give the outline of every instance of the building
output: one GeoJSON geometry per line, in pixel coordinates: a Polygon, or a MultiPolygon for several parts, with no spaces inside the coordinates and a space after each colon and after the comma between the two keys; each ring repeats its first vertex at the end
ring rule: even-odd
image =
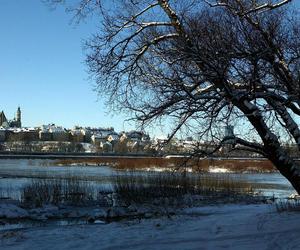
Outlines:
{"type": "Polygon", "coordinates": [[[49,129],[46,128],[46,126],[42,126],[39,132],[39,139],[42,141],[52,141],[52,133],[50,133],[49,129]]]}
{"type": "Polygon", "coordinates": [[[225,128],[225,137],[234,137],[234,126],[230,125],[227,125],[225,128]]]}
{"type": "Polygon", "coordinates": [[[0,142],[4,142],[6,139],[6,130],[5,129],[0,127],[0,142]]]}
{"type": "Polygon", "coordinates": [[[94,134],[91,136],[91,140],[93,144],[97,146],[102,147],[103,144],[107,141],[107,137],[106,136],[104,137],[103,138],[102,134],[94,134]]]}
{"type": "Polygon", "coordinates": [[[150,139],[149,135],[144,133],[145,132],[139,131],[134,130],[132,131],[126,132],[122,132],[120,133],[120,137],[125,137],[129,140],[134,141],[150,141],[150,139]]]}
{"type": "Polygon", "coordinates": [[[39,134],[37,129],[33,128],[10,128],[7,130],[6,139],[6,140],[11,142],[16,141],[21,141],[25,142],[38,141],[39,139],[39,134]]]}
{"type": "Polygon", "coordinates": [[[120,138],[118,134],[116,133],[112,134],[111,134],[107,137],[107,141],[111,143],[118,141],[120,138]]]}
{"type": "Polygon", "coordinates": [[[81,129],[79,128],[75,128],[71,130],[70,133],[71,137],[71,141],[74,142],[80,143],[85,141],[85,134],[82,132],[85,132],[81,129]]]}
{"type": "Polygon", "coordinates": [[[110,134],[114,134],[115,132],[113,127],[109,127],[111,128],[86,128],[87,132],[88,130],[91,136],[94,135],[100,135],[104,138],[107,138],[110,134]]]}
{"type": "Polygon", "coordinates": [[[70,137],[68,132],[62,127],[61,126],[57,126],[54,124],[50,124],[48,125],[43,125],[40,127],[39,134],[39,139],[42,141],[53,141],[66,142],[70,141],[70,137]]]}
{"type": "Polygon", "coordinates": [[[80,128],[81,130],[81,132],[84,137],[84,142],[89,143],[91,142],[91,135],[92,135],[90,130],[87,128],[80,128]]]}
{"type": "Polygon", "coordinates": [[[69,137],[69,135],[63,127],[59,126],[51,126],[49,130],[49,131],[52,135],[53,142],[54,141],[58,141],[63,142],[63,141],[65,142],[70,140],[69,137]]]}
{"type": "Polygon", "coordinates": [[[117,135],[117,134],[114,130],[114,128],[110,127],[112,128],[90,128],[88,129],[90,134],[91,134],[91,142],[96,145],[102,147],[103,144],[108,141],[109,136],[112,135],[114,136],[110,138],[113,139],[115,139],[115,135],[117,135]]]}
{"type": "Polygon", "coordinates": [[[7,123],[7,119],[3,111],[1,111],[0,116],[0,126],[3,126],[4,123],[7,123]]]}
{"type": "Polygon", "coordinates": [[[0,114],[0,127],[5,127],[20,128],[22,127],[21,118],[21,111],[20,107],[18,107],[15,118],[12,120],[8,121],[3,110],[0,114]]]}

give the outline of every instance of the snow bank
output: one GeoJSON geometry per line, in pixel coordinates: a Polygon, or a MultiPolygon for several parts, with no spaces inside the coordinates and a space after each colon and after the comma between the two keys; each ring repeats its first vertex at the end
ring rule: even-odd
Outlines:
{"type": "Polygon", "coordinates": [[[29,215],[27,211],[21,208],[14,204],[1,204],[0,202],[0,220],[1,218],[12,219],[16,219],[25,218],[29,216],[29,215]]]}
{"type": "Polygon", "coordinates": [[[300,239],[300,226],[299,221],[300,217],[300,213],[277,213],[273,207],[269,205],[227,205],[225,206],[212,206],[200,208],[190,208],[182,211],[182,215],[170,218],[150,219],[146,220],[124,221],[107,224],[98,224],[75,226],[59,227],[37,228],[22,230],[12,233],[4,232],[0,234],[0,249],[16,249],[128,249],[239,249],[299,249],[300,239]]]}

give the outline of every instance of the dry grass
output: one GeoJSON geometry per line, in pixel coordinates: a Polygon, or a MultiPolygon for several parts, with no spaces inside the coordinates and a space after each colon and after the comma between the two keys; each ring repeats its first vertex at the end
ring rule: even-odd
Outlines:
{"type": "Polygon", "coordinates": [[[132,158],[124,156],[125,157],[115,157],[98,157],[94,158],[72,159],[65,159],[57,160],[54,164],[67,166],[72,164],[101,165],[109,165],[114,167],[118,169],[134,170],[149,169],[153,168],[170,169],[170,170],[177,169],[184,169],[189,168],[196,172],[208,172],[212,168],[222,168],[226,169],[231,172],[235,172],[239,173],[244,172],[256,173],[261,172],[275,172],[276,170],[270,161],[263,159],[196,159],[192,159],[187,162],[187,158],[182,157],[176,158],[152,157],[136,157],[132,158]]]}
{"type": "MultiPolygon", "coordinates": [[[[194,174],[175,172],[122,172],[120,174],[111,178],[113,189],[109,192],[115,192],[125,204],[152,202],[155,199],[160,200],[158,205],[163,205],[164,198],[170,198],[177,203],[184,203],[183,199],[185,195],[197,195],[203,197],[211,202],[217,199],[222,200],[229,198],[234,202],[239,196],[239,200],[245,198],[253,197],[254,189],[252,185],[240,177],[233,177],[228,174],[211,175],[194,174]]],[[[67,179],[39,179],[24,187],[22,191],[21,200],[24,207],[40,207],[46,204],[53,204],[57,205],[61,204],[76,205],[82,206],[94,204],[106,204],[107,202],[105,198],[108,190],[97,188],[86,181],[79,180],[75,178],[67,179]]]]}
{"type": "Polygon", "coordinates": [[[68,179],[41,179],[35,180],[30,184],[24,187],[21,194],[21,200],[22,204],[26,207],[40,207],[46,204],[53,204],[57,205],[62,203],[66,203],[74,205],[83,205],[88,203],[88,202],[96,199],[95,195],[96,191],[87,181],[81,181],[75,178],[70,178],[68,179]]]}
{"type": "Polygon", "coordinates": [[[207,176],[197,175],[185,175],[178,173],[172,173],[168,172],[160,173],[150,173],[140,175],[136,173],[130,173],[118,176],[114,182],[114,190],[126,203],[130,204],[133,202],[142,203],[140,202],[150,201],[157,198],[167,198],[174,197],[178,199],[182,198],[185,194],[200,195],[204,197],[208,197],[212,200],[217,197],[229,197],[233,198],[237,195],[253,195],[254,191],[252,185],[240,179],[235,179],[227,175],[215,175],[207,176]]]}
{"type": "Polygon", "coordinates": [[[288,212],[295,211],[300,212],[300,200],[279,200],[281,201],[277,201],[275,204],[277,212],[283,212],[290,211],[288,212]]]}

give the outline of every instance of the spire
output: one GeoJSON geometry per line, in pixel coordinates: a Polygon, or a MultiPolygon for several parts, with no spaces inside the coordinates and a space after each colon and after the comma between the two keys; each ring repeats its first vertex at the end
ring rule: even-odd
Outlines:
{"type": "Polygon", "coordinates": [[[0,114],[0,126],[5,122],[7,122],[7,119],[3,111],[1,111],[0,114]]]}
{"type": "Polygon", "coordinates": [[[16,116],[17,126],[17,127],[21,127],[21,110],[19,105],[18,107],[16,116]]]}

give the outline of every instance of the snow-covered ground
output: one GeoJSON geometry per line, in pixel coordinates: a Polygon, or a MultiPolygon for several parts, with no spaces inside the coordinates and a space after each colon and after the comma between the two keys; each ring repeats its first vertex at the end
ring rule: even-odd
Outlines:
{"type": "Polygon", "coordinates": [[[214,206],[187,208],[183,210],[176,216],[129,221],[114,222],[109,224],[100,224],[46,227],[0,232],[0,249],[105,249],[225,249],[235,249],[239,250],[250,249],[299,249],[300,243],[300,212],[286,212],[278,213],[273,205],[262,204],[258,205],[235,205],[214,206]]]}

